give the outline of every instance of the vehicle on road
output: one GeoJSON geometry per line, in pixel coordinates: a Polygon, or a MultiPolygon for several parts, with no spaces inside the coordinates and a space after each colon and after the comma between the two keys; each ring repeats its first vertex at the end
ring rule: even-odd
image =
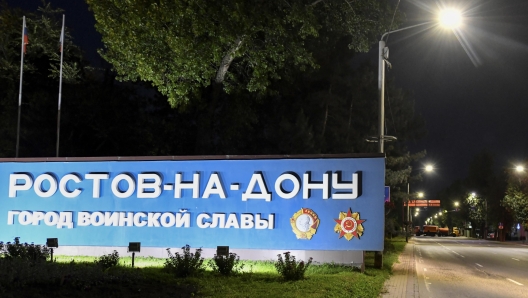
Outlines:
{"type": "Polygon", "coordinates": [[[438,226],[434,225],[424,225],[422,231],[424,235],[429,236],[433,236],[433,237],[437,235],[438,233],[438,226]]]}
{"type": "Polygon", "coordinates": [[[417,236],[419,236],[423,234],[420,228],[420,226],[415,226],[413,230],[413,233],[417,236]]]}
{"type": "Polygon", "coordinates": [[[449,234],[449,228],[447,227],[441,227],[439,228],[438,229],[438,235],[439,237],[444,236],[448,236],[449,234]]]}
{"type": "Polygon", "coordinates": [[[453,229],[451,235],[451,236],[456,237],[460,236],[460,229],[459,231],[458,227],[453,227],[453,229]]]}

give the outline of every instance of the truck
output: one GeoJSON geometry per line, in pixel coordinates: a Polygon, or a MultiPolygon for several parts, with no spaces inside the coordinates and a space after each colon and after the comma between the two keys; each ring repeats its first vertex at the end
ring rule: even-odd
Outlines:
{"type": "Polygon", "coordinates": [[[458,227],[453,227],[453,229],[451,235],[451,236],[456,237],[460,236],[460,229],[459,231],[458,227]]]}
{"type": "Polygon", "coordinates": [[[433,237],[437,235],[438,231],[438,226],[434,225],[424,225],[423,228],[422,233],[427,236],[433,236],[433,237]]]}
{"type": "Polygon", "coordinates": [[[420,236],[422,233],[420,227],[421,226],[415,226],[413,230],[413,231],[416,236],[420,236]]]}
{"type": "Polygon", "coordinates": [[[449,234],[449,228],[447,227],[441,227],[439,228],[438,229],[438,235],[439,237],[444,236],[448,236],[449,234]]]}

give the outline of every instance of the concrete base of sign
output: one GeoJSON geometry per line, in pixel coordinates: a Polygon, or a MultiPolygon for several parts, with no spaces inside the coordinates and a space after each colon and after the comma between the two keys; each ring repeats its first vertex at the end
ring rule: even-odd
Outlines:
{"type": "MultiPolygon", "coordinates": [[[[311,256],[313,259],[313,264],[334,263],[339,264],[350,265],[354,267],[360,267],[363,271],[364,257],[364,251],[342,251],[320,250],[271,250],[249,249],[240,249],[230,248],[228,252],[235,253],[243,260],[277,261],[279,254],[289,251],[291,256],[295,256],[296,260],[302,260],[307,261],[311,256]]],[[[121,257],[131,256],[131,252],[127,252],[127,247],[108,247],[86,246],[61,246],[54,249],[54,255],[77,256],[94,256],[96,257],[112,253],[115,249],[121,257]]],[[[136,257],[144,257],[167,258],[167,248],[141,247],[141,252],[136,252],[136,257]]],[[[202,257],[207,258],[212,258],[216,253],[216,249],[204,248],[202,251],[202,257]]],[[[182,248],[171,248],[171,253],[182,252],[182,248]]],[[[195,253],[195,248],[191,248],[191,252],[195,253]]]]}

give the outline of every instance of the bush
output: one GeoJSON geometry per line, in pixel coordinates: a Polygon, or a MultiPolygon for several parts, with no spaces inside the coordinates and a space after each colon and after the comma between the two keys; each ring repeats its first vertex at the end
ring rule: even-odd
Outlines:
{"type": "Polygon", "coordinates": [[[118,253],[115,249],[111,254],[104,255],[95,260],[94,263],[101,267],[104,271],[105,270],[109,268],[117,266],[119,262],[119,257],[118,253]]]}
{"type": "Polygon", "coordinates": [[[219,273],[224,276],[235,275],[239,273],[243,270],[244,265],[240,263],[240,257],[233,253],[230,252],[228,256],[221,255],[219,256],[215,254],[213,259],[209,261],[209,267],[211,267],[213,271],[219,273]]]}
{"type": "Polygon", "coordinates": [[[279,274],[286,280],[299,280],[304,278],[305,272],[312,262],[313,258],[310,257],[307,263],[305,265],[304,261],[297,262],[295,256],[290,256],[290,252],[284,252],[284,261],[281,254],[278,254],[278,260],[275,264],[275,267],[279,274]]]}
{"type": "Polygon", "coordinates": [[[21,259],[33,263],[46,261],[49,256],[50,252],[49,248],[44,245],[39,245],[24,243],[20,243],[19,237],[14,237],[14,243],[8,242],[6,243],[0,242],[0,257],[8,259],[21,259]]]}
{"type": "MultiPolygon", "coordinates": [[[[76,263],[73,261],[68,264],[55,262],[42,262],[33,264],[21,259],[12,259],[0,258],[0,297],[27,297],[24,295],[3,295],[5,291],[13,291],[15,294],[17,289],[31,287],[51,289],[68,288],[85,291],[107,285],[114,284],[119,284],[125,286],[132,286],[145,279],[141,271],[117,266],[110,270],[102,271],[100,267],[93,263],[76,263]]],[[[40,295],[31,295],[31,297],[49,297],[44,292],[40,295]]],[[[60,295],[56,297],[67,297],[60,295]]]]}
{"type": "Polygon", "coordinates": [[[188,244],[181,248],[183,249],[183,255],[177,252],[173,255],[170,250],[170,248],[167,248],[168,256],[164,264],[164,268],[171,273],[178,277],[185,277],[193,275],[197,275],[203,272],[203,264],[204,258],[201,257],[202,248],[196,249],[194,254],[190,252],[190,247],[188,244]]]}

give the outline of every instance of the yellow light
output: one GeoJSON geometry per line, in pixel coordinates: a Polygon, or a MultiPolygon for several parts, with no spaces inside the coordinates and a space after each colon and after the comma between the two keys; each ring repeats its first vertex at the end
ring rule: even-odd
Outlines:
{"type": "Polygon", "coordinates": [[[455,202],[454,204],[457,208],[459,206],[459,202],[455,202]]]}
{"type": "Polygon", "coordinates": [[[424,193],[423,192],[419,192],[418,195],[419,198],[423,198],[424,197],[424,193]]]}
{"type": "Polygon", "coordinates": [[[522,165],[518,165],[517,167],[516,165],[516,171],[519,172],[524,172],[524,167],[522,165]]]}
{"type": "Polygon", "coordinates": [[[427,172],[432,172],[434,169],[432,165],[426,165],[425,170],[427,172]]]}
{"type": "Polygon", "coordinates": [[[462,22],[462,17],[460,11],[459,11],[455,9],[447,9],[440,12],[440,23],[445,27],[452,29],[459,27],[462,22]]]}

